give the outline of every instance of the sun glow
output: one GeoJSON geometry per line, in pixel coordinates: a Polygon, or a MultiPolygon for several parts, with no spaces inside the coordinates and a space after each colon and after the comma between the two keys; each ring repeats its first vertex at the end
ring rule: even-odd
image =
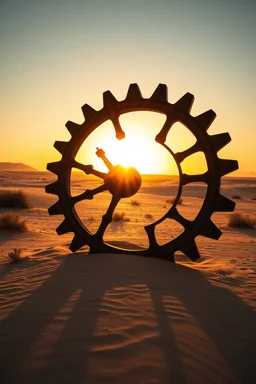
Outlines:
{"type": "Polygon", "coordinates": [[[106,155],[114,165],[119,164],[125,167],[133,166],[141,173],[157,173],[159,168],[159,154],[157,158],[157,156],[159,149],[155,148],[158,144],[152,140],[142,139],[138,133],[136,133],[136,127],[135,129],[135,133],[120,141],[115,140],[107,139],[104,144],[104,150],[106,153],[106,155]]]}
{"type": "Polygon", "coordinates": [[[162,127],[165,117],[159,114],[150,112],[132,112],[134,113],[125,114],[120,117],[120,123],[125,134],[125,138],[121,140],[116,139],[112,122],[108,121],[103,124],[94,131],[83,144],[77,156],[77,161],[87,164],[92,164],[94,168],[100,171],[106,172],[106,167],[102,160],[96,156],[96,148],[98,147],[103,149],[108,160],[114,165],[119,164],[126,167],[132,166],[137,169],[140,174],[176,174],[177,170],[174,160],[169,152],[161,145],[155,141],[155,137],[162,127]]]}

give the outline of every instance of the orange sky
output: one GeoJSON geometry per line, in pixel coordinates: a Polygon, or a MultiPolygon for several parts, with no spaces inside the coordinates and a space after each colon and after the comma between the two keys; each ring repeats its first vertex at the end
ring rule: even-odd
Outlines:
{"type": "MultiPolygon", "coordinates": [[[[15,1],[1,3],[0,14],[1,78],[1,123],[1,146],[0,161],[22,162],[44,171],[48,162],[57,160],[59,155],[53,147],[54,140],[69,140],[70,136],[64,125],[69,120],[82,124],[83,118],[81,106],[87,102],[96,109],[102,108],[102,93],[109,88],[119,101],[124,98],[130,83],[138,82],[145,97],[149,97],[159,83],[167,83],[169,90],[169,101],[173,103],[188,91],[196,96],[191,114],[196,115],[212,108],[218,115],[209,132],[211,134],[229,131],[233,141],[222,151],[222,157],[238,159],[241,173],[256,172],[256,155],[255,146],[256,138],[254,104],[256,98],[255,83],[255,65],[256,7],[253,1],[216,1],[212,3],[199,1],[133,0],[124,3],[116,0],[97,0],[90,2],[76,0],[72,2],[63,0],[36,2],[29,0],[15,1]]],[[[156,150],[153,172],[167,173],[172,165],[157,161],[159,156],[156,150]]],[[[152,136],[156,127],[145,116],[139,123],[148,127],[152,136]]]]}

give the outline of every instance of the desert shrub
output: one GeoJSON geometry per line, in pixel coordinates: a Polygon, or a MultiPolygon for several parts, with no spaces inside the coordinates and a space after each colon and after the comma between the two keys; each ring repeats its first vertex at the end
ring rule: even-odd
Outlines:
{"type": "Polygon", "coordinates": [[[22,220],[19,215],[12,213],[7,212],[7,213],[0,214],[0,230],[9,230],[18,231],[22,232],[27,231],[26,223],[25,220],[22,220]]]}
{"type": "Polygon", "coordinates": [[[21,249],[19,248],[14,248],[14,250],[13,251],[8,253],[9,258],[13,261],[16,262],[20,261],[21,259],[21,249]]]}
{"type": "Polygon", "coordinates": [[[125,216],[125,212],[120,213],[118,212],[114,212],[113,217],[112,215],[112,220],[116,222],[123,221],[130,221],[130,219],[129,218],[125,216]]]}
{"type": "MultiPolygon", "coordinates": [[[[176,197],[172,197],[174,198],[169,198],[164,201],[169,204],[174,204],[176,197]]],[[[178,204],[182,204],[183,200],[184,199],[180,198],[179,199],[177,203],[178,204]]]]}
{"type": "Polygon", "coordinates": [[[239,195],[237,194],[233,194],[235,195],[232,195],[232,199],[241,199],[243,198],[239,195]]]}
{"type": "Polygon", "coordinates": [[[149,213],[145,214],[145,218],[148,219],[153,219],[153,215],[151,214],[147,214],[149,213]]]}
{"type": "Polygon", "coordinates": [[[12,190],[0,190],[0,206],[2,207],[21,208],[27,208],[27,209],[31,207],[27,197],[23,191],[19,190],[18,191],[12,190]]]}
{"type": "Polygon", "coordinates": [[[247,215],[242,215],[241,213],[237,213],[235,212],[229,216],[228,227],[237,228],[256,228],[256,219],[251,217],[247,215]]]}
{"type": "Polygon", "coordinates": [[[255,196],[251,196],[253,197],[250,199],[255,200],[256,200],[256,195],[253,195],[255,196]]]}
{"type": "Polygon", "coordinates": [[[139,206],[140,204],[141,203],[137,200],[131,200],[130,202],[132,206],[139,206]]]}
{"type": "Polygon", "coordinates": [[[91,215],[88,219],[88,221],[93,222],[94,221],[94,217],[92,216],[91,215]]]}

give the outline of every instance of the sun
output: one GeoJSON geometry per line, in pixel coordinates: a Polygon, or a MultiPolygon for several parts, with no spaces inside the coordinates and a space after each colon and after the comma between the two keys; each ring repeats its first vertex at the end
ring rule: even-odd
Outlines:
{"type": "Polygon", "coordinates": [[[160,169],[158,160],[159,158],[157,146],[158,144],[154,140],[147,138],[142,139],[141,135],[135,131],[132,135],[127,135],[127,137],[120,141],[116,140],[106,140],[104,146],[104,150],[109,158],[111,158],[111,162],[114,164],[119,164],[125,167],[134,166],[140,173],[147,174],[158,173],[160,169]]]}
{"type": "Polygon", "coordinates": [[[102,160],[96,156],[96,149],[100,148],[104,150],[106,156],[113,165],[119,164],[125,167],[131,166],[137,169],[140,174],[176,174],[176,166],[174,160],[168,151],[161,145],[155,141],[155,137],[159,131],[163,123],[164,119],[162,115],[150,112],[133,112],[135,113],[124,114],[119,118],[121,126],[125,133],[125,138],[121,140],[117,140],[115,136],[115,132],[111,121],[107,121],[96,129],[87,139],[81,147],[76,159],[84,164],[92,164],[98,171],[107,172],[106,167],[102,160]]]}

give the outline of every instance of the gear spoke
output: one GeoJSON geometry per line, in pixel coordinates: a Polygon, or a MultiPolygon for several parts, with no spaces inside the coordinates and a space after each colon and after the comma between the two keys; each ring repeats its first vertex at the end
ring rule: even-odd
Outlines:
{"type": "Polygon", "coordinates": [[[81,170],[87,174],[87,175],[92,174],[102,179],[104,179],[106,175],[106,173],[98,171],[93,168],[93,165],[86,165],[79,163],[75,161],[73,163],[73,167],[81,170]]]}
{"type": "Polygon", "coordinates": [[[83,200],[92,200],[94,196],[95,195],[99,193],[103,192],[107,190],[107,186],[104,184],[92,190],[87,190],[81,194],[77,196],[73,197],[72,198],[73,203],[75,204],[83,200]]]}
{"type": "Polygon", "coordinates": [[[116,195],[113,195],[109,206],[106,213],[102,216],[102,220],[100,225],[95,235],[98,238],[103,239],[103,236],[105,231],[107,227],[112,221],[112,219],[113,213],[117,205],[120,200],[120,197],[116,195]]]}
{"type": "Polygon", "coordinates": [[[147,226],[145,226],[145,230],[147,234],[150,246],[150,249],[153,249],[159,246],[156,239],[155,234],[155,227],[159,224],[166,218],[173,219],[184,227],[184,229],[188,229],[192,222],[183,217],[178,211],[176,207],[172,205],[172,207],[164,217],[151,224],[147,226]]]}
{"type": "Polygon", "coordinates": [[[159,246],[156,239],[155,235],[155,231],[156,223],[153,223],[144,227],[147,235],[148,237],[149,245],[149,249],[153,250],[159,247],[159,246]]]}
{"type": "Polygon", "coordinates": [[[209,179],[209,175],[208,172],[203,173],[205,174],[200,174],[190,175],[183,173],[181,176],[181,182],[183,186],[187,184],[197,182],[201,182],[208,183],[209,179]]]}
{"type": "Polygon", "coordinates": [[[185,218],[180,214],[175,206],[172,206],[172,207],[167,214],[167,217],[174,220],[180,224],[186,229],[190,226],[192,222],[189,220],[188,220],[185,218]]]}
{"type": "Polygon", "coordinates": [[[173,118],[168,118],[168,115],[167,118],[163,126],[158,134],[156,135],[155,140],[157,142],[161,144],[164,144],[166,140],[166,138],[171,128],[171,127],[175,121],[173,118]]]}
{"type": "Polygon", "coordinates": [[[107,91],[103,93],[103,101],[104,107],[108,113],[109,117],[113,124],[116,134],[116,138],[119,140],[125,138],[125,132],[123,131],[118,118],[119,114],[117,112],[116,107],[118,103],[116,99],[110,91],[107,91]]]}
{"type": "Polygon", "coordinates": [[[187,149],[181,152],[178,152],[174,154],[174,157],[176,161],[180,163],[186,158],[195,153],[200,151],[201,150],[200,146],[198,142],[197,141],[194,145],[187,149]]]}
{"type": "Polygon", "coordinates": [[[112,163],[109,160],[105,155],[105,154],[104,150],[101,149],[97,147],[96,150],[97,148],[96,154],[98,157],[102,159],[108,169],[111,170],[113,167],[112,163]]]}

